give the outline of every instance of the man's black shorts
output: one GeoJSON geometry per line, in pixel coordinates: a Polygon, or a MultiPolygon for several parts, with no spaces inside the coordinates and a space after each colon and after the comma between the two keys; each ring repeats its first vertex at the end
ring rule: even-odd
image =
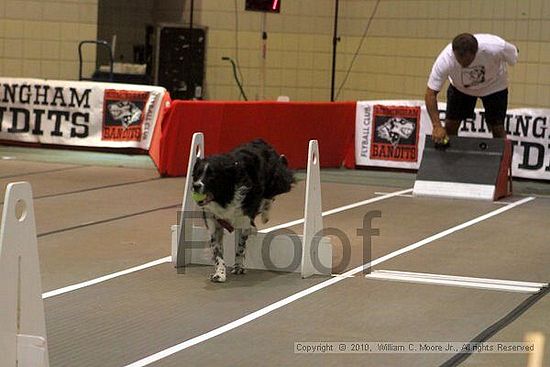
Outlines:
{"type": "MultiPolygon", "coordinates": [[[[463,93],[450,84],[447,93],[447,99],[446,118],[457,121],[461,121],[467,118],[473,118],[474,114],[474,110],[478,97],[467,95],[463,93]]],[[[508,89],[503,90],[483,97],[481,97],[485,111],[485,119],[488,125],[500,124],[504,122],[506,116],[508,96],[508,89]]]]}

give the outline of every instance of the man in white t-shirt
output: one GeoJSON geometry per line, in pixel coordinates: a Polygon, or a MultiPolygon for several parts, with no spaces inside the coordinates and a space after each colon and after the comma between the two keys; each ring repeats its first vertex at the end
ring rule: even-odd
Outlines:
{"type": "Polygon", "coordinates": [[[437,58],[432,68],[427,85],[425,100],[427,110],[433,125],[432,138],[435,143],[447,143],[450,135],[456,135],[461,121],[474,116],[474,109],[478,98],[482,99],[485,112],[485,120],[494,137],[506,137],[504,122],[506,115],[508,95],[507,64],[514,65],[518,58],[518,51],[516,47],[497,36],[488,34],[474,34],[464,33],[455,37],[451,44],[447,45],[437,58]],[[448,78],[450,83],[447,92],[447,104],[444,128],[441,123],[437,105],[437,95],[448,78]]]}

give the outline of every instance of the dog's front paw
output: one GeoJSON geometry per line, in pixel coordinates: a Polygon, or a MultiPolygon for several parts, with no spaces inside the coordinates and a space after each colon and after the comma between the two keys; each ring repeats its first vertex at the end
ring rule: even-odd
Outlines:
{"type": "Polygon", "coordinates": [[[209,280],[216,283],[222,283],[226,281],[226,275],[225,273],[217,272],[209,275],[209,280]]]}
{"type": "Polygon", "coordinates": [[[246,273],[246,269],[244,267],[240,266],[235,266],[231,271],[232,274],[241,275],[242,275],[246,273]]]}

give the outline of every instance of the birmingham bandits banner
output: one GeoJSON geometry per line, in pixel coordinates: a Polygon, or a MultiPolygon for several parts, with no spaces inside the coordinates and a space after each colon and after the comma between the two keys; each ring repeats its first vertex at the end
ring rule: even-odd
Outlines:
{"type": "MultiPolygon", "coordinates": [[[[357,165],[413,169],[418,169],[422,158],[426,135],[431,134],[432,126],[423,101],[389,101],[362,101],[357,103],[356,114],[356,131],[355,154],[357,165]]],[[[512,175],[516,177],[550,180],[550,109],[521,108],[508,110],[505,125],[508,138],[512,142],[513,150],[512,175]]],[[[476,108],[474,119],[463,121],[459,129],[459,136],[478,137],[492,137],[486,125],[484,110],[476,108]]],[[[446,103],[439,103],[440,117],[444,119],[446,103]]]]}
{"type": "Polygon", "coordinates": [[[154,128],[164,109],[169,98],[165,89],[161,87],[108,83],[62,81],[35,79],[0,78],[0,139],[34,143],[97,147],[149,149],[154,128]]]}
{"type": "Polygon", "coordinates": [[[363,101],[357,103],[356,112],[356,140],[355,153],[357,165],[415,169],[419,167],[424,146],[425,135],[430,132],[424,131],[426,124],[421,124],[422,116],[422,109],[420,101],[363,101]]]}

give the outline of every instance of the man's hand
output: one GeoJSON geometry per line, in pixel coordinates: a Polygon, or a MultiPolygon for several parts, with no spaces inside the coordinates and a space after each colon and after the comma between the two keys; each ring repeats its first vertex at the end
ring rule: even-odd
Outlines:
{"type": "Polygon", "coordinates": [[[445,140],[449,138],[448,137],[445,128],[437,125],[433,127],[432,136],[432,140],[436,143],[440,144],[444,144],[445,140]]]}
{"type": "Polygon", "coordinates": [[[425,95],[425,100],[427,111],[430,117],[432,124],[433,128],[432,133],[432,140],[436,143],[443,144],[447,135],[445,128],[442,127],[441,122],[439,117],[439,113],[437,103],[437,97],[438,91],[433,90],[427,87],[425,95]]]}

